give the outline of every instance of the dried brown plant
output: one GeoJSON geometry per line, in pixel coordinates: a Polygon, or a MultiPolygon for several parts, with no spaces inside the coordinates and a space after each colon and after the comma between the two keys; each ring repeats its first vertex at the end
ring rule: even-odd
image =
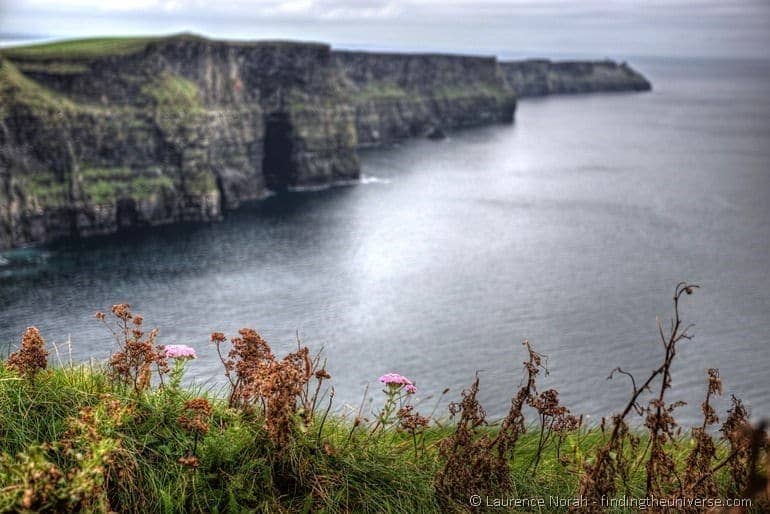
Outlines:
{"type": "Polygon", "coordinates": [[[460,416],[453,433],[442,441],[438,449],[445,463],[436,475],[435,484],[437,491],[443,495],[461,502],[473,494],[489,494],[510,489],[510,463],[515,446],[521,434],[526,431],[524,409],[528,405],[539,405],[535,378],[544,367],[542,355],[534,351],[529,342],[524,341],[529,358],[524,362],[525,380],[512,400],[510,409],[493,437],[490,432],[481,431],[481,427],[487,425],[486,414],[477,399],[479,384],[478,374],[469,389],[463,391],[461,402],[450,404],[450,412],[453,417],[460,416]]]}
{"type": "Polygon", "coordinates": [[[441,441],[439,448],[440,455],[445,461],[435,478],[437,492],[443,497],[464,501],[472,494],[492,493],[496,482],[502,480],[507,483],[507,465],[502,474],[497,461],[489,451],[491,440],[488,433],[482,433],[479,429],[487,424],[485,411],[478,401],[479,379],[478,375],[468,389],[462,391],[462,400],[458,403],[451,403],[449,409],[453,417],[460,416],[451,435],[441,441]]]}
{"type": "Polygon", "coordinates": [[[728,463],[731,477],[731,493],[736,494],[745,490],[748,484],[749,470],[748,463],[750,455],[750,439],[746,437],[746,432],[750,426],[748,413],[741,400],[732,395],[731,399],[732,405],[720,430],[730,446],[730,458],[728,463]]]}
{"type": "Polygon", "coordinates": [[[424,433],[425,428],[427,428],[430,422],[429,418],[421,415],[415,410],[413,405],[407,404],[400,408],[396,414],[398,422],[398,429],[407,433],[412,437],[415,455],[416,456],[418,452],[418,444],[417,440],[418,436],[424,433]]]}
{"type": "Polygon", "coordinates": [[[588,500],[588,507],[581,507],[582,511],[601,512],[601,498],[612,497],[617,489],[616,479],[628,481],[630,462],[623,456],[627,441],[633,446],[638,445],[638,440],[631,435],[625,418],[633,411],[645,417],[645,424],[649,432],[650,455],[645,466],[647,474],[646,485],[647,496],[661,496],[675,486],[681,491],[681,483],[670,455],[665,451],[665,445],[675,439],[676,422],[672,413],[682,402],[665,404],[665,394],[671,386],[671,367],[677,351],[677,343],[693,338],[688,332],[689,326],[683,326],[679,311],[680,300],[683,296],[692,294],[699,286],[681,282],[676,286],[673,301],[673,315],[668,336],[663,332],[662,323],[658,323],[659,333],[664,350],[664,360],[639,387],[632,374],[617,368],[607,378],[612,378],[616,372],[628,376],[632,384],[632,394],[624,409],[611,418],[612,430],[607,441],[597,449],[594,460],[585,464],[581,477],[578,495],[588,500]],[[660,382],[657,396],[644,407],[638,403],[642,394],[650,391],[654,381],[659,378],[660,382]]]}
{"type": "MultiPolygon", "coordinates": [[[[726,459],[712,469],[712,474],[725,465],[731,465],[731,476],[733,480],[728,491],[728,495],[741,498],[751,502],[752,512],[770,512],[770,436],[767,431],[767,421],[761,421],[755,427],[745,421],[746,412],[739,401],[734,400],[734,405],[731,414],[739,427],[732,430],[729,437],[732,450],[726,459]],[[734,480],[736,474],[744,481],[743,488],[739,493],[734,480]]],[[[736,506],[718,511],[725,514],[739,514],[747,511],[743,506],[736,506]]]]}
{"type": "Polygon", "coordinates": [[[231,340],[231,348],[225,357],[222,351],[221,345],[228,340],[222,332],[215,332],[211,334],[211,340],[216,346],[219,357],[224,367],[226,376],[231,386],[228,402],[229,407],[248,406],[252,399],[253,385],[260,365],[264,362],[273,361],[274,356],[269,345],[256,330],[244,328],[239,331],[240,337],[236,337],[231,340]]]}
{"type": "Polygon", "coordinates": [[[312,358],[307,347],[300,346],[298,339],[298,349],[279,360],[274,355],[270,346],[255,329],[244,328],[239,331],[240,336],[231,340],[231,348],[225,357],[221,345],[228,340],[222,332],[212,332],[211,341],[215,344],[231,388],[228,404],[232,407],[249,409],[256,405],[263,409],[265,428],[271,441],[278,446],[285,446],[290,439],[296,421],[300,421],[306,426],[310,423],[315,411],[322,382],[331,378],[319,354],[312,358]],[[317,384],[312,394],[310,384],[314,379],[317,384]]]}
{"type": "Polygon", "coordinates": [[[683,326],[679,311],[679,303],[683,294],[690,295],[698,286],[681,283],[677,286],[673,300],[674,312],[668,337],[664,334],[661,323],[658,323],[659,332],[665,351],[664,361],[660,368],[660,381],[658,395],[649,402],[646,411],[645,425],[648,429],[650,441],[650,456],[646,465],[646,493],[648,497],[654,496],[659,497],[676,492],[681,495],[683,486],[670,453],[665,450],[666,444],[675,444],[677,437],[677,423],[672,412],[685,402],[674,402],[666,405],[665,394],[672,386],[671,367],[677,351],[677,343],[693,338],[688,333],[689,326],[683,326]]]}
{"type": "Polygon", "coordinates": [[[208,433],[210,418],[212,414],[212,406],[206,398],[199,397],[186,401],[183,407],[183,412],[178,418],[178,422],[182,428],[191,434],[202,436],[208,433]]]}
{"type": "Polygon", "coordinates": [[[158,376],[162,384],[163,377],[169,370],[167,359],[162,346],[156,344],[158,330],[154,329],[147,333],[142,330],[143,320],[142,316],[133,314],[129,304],[117,304],[112,306],[111,311],[113,323],[107,322],[107,315],[101,312],[96,312],[96,318],[103,323],[113,336],[118,346],[118,350],[109,358],[108,365],[112,377],[132,387],[136,394],[150,387],[153,368],[157,370],[158,376]]]}
{"type": "Polygon", "coordinates": [[[297,411],[298,399],[306,385],[313,375],[308,349],[304,347],[295,352],[291,353],[279,361],[275,360],[263,361],[258,367],[248,390],[249,396],[254,396],[260,399],[265,409],[265,428],[270,439],[278,446],[284,446],[289,440],[294,423],[294,418],[297,411]]]}
{"type": "Polygon", "coordinates": [[[580,425],[580,418],[571,414],[568,408],[560,404],[558,393],[555,389],[549,389],[530,399],[529,404],[537,412],[539,423],[539,431],[538,444],[532,464],[532,473],[536,472],[542,453],[554,436],[558,437],[560,442],[565,435],[578,429],[580,425]]]}
{"type": "Polygon", "coordinates": [[[33,378],[41,370],[47,368],[47,359],[48,353],[45,349],[45,342],[39,331],[36,327],[28,327],[23,335],[20,347],[17,351],[10,354],[7,360],[7,367],[28,378],[33,378]]]}
{"type": "Polygon", "coordinates": [[[212,406],[206,398],[198,397],[184,402],[182,414],[178,417],[177,421],[184,430],[193,435],[194,439],[190,454],[179,459],[180,464],[192,467],[197,467],[198,461],[196,456],[197,446],[200,438],[206,435],[210,428],[210,419],[213,411],[212,406]]]}
{"type": "Polygon", "coordinates": [[[722,384],[718,369],[707,369],[708,382],[706,396],[701,408],[703,415],[703,421],[701,425],[693,428],[692,433],[694,444],[693,448],[687,457],[683,480],[684,484],[683,492],[685,497],[694,498],[709,498],[716,497],[719,492],[712,468],[712,464],[717,454],[717,449],[713,439],[708,430],[714,424],[718,423],[719,419],[711,403],[711,398],[722,395],[722,384]]]}

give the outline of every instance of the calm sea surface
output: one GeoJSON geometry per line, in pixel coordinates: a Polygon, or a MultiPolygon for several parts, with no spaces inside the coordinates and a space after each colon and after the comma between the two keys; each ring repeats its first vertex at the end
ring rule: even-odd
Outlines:
{"type": "Polygon", "coordinates": [[[674,395],[691,403],[681,411],[686,422],[696,419],[707,367],[720,367],[727,391],[742,396],[758,417],[770,413],[770,170],[770,63],[639,59],[633,63],[654,82],[652,93],[575,96],[521,101],[515,124],[458,132],[445,141],[416,141],[365,153],[361,185],[275,196],[231,214],[221,223],[160,227],[143,233],[8,252],[0,262],[0,341],[4,353],[28,325],[36,324],[48,340],[61,344],[71,338],[73,359],[105,358],[114,346],[92,314],[117,302],[129,302],[161,331],[160,342],[194,345],[201,356],[188,368],[200,381],[221,384],[221,369],[207,340],[213,329],[233,333],[241,326],[257,327],[280,353],[295,347],[295,331],[313,348],[325,347],[339,406],[358,403],[367,382],[377,392],[375,380],[383,372],[398,371],[416,380],[423,399],[450,386],[449,402],[480,371],[483,403],[494,416],[503,414],[519,382],[524,338],[547,356],[550,373],[542,386],[557,387],[573,411],[601,417],[619,408],[630,387],[626,381],[604,379],[615,365],[643,374],[657,365],[662,349],[656,338],[656,315],[667,321],[674,284],[683,279],[701,284],[702,289],[684,301],[683,316],[695,325],[693,342],[684,343],[674,370],[674,395]]]}

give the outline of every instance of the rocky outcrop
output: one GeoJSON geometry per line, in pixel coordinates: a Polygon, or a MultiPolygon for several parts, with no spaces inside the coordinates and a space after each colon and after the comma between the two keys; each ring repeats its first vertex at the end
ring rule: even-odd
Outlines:
{"type": "Polygon", "coordinates": [[[547,95],[623,91],[646,91],[651,89],[651,83],[625,63],[618,63],[611,61],[568,61],[556,62],[548,60],[524,60],[526,61],[501,62],[500,66],[507,86],[515,90],[519,97],[543,96],[547,95]]]}
{"type": "MultiPolygon", "coordinates": [[[[278,42],[222,42],[186,35],[165,38],[75,42],[4,50],[0,56],[0,248],[72,237],[108,233],[140,226],[188,220],[212,220],[245,201],[262,197],[268,191],[329,184],[359,178],[358,148],[416,136],[440,138],[448,129],[513,121],[517,88],[526,94],[574,91],[601,77],[603,88],[625,87],[606,63],[589,63],[590,72],[581,68],[552,70],[553,64],[507,63],[500,66],[495,58],[429,54],[385,54],[333,51],[325,44],[278,42]]],[[[621,64],[622,74],[634,72],[621,64]]]]}

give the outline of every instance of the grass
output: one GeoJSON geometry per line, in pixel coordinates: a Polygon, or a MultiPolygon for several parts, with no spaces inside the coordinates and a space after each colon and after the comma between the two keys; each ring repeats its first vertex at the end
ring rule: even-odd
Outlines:
{"type": "MultiPolygon", "coordinates": [[[[223,401],[212,398],[214,426],[198,448],[201,467],[191,469],[176,463],[191,444],[191,438],[178,426],[175,413],[179,412],[183,401],[194,395],[192,391],[171,392],[156,390],[137,399],[110,381],[100,367],[91,365],[52,369],[39,374],[33,384],[5,370],[0,370],[0,452],[15,455],[37,445],[62,439],[70,420],[85,406],[97,406],[104,394],[114,395],[123,402],[136,402],[137,414],[132,423],[119,428],[118,435],[128,461],[134,463],[129,480],[108,484],[112,503],[120,512],[238,512],[250,510],[302,511],[305,506],[321,507],[330,511],[340,511],[343,505],[355,506],[355,511],[438,512],[430,481],[432,468],[404,458],[410,448],[399,434],[391,433],[370,443],[358,437],[342,452],[332,455],[319,451],[315,444],[315,427],[311,427],[303,437],[279,455],[275,454],[261,428],[258,414],[252,416],[228,408],[223,401]],[[324,486],[323,495],[317,497],[315,487],[324,486]]],[[[348,434],[348,424],[336,419],[324,428],[322,438],[342,447],[348,434]]],[[[10,486],[0,467],[0,488],[10,486]]],[[[3,495],[0,491],[0,510],[3,510],[3,495]]]]}
{"type": "Polygon", "coordinates": [[[101,37],[59,41],[14,47],[3,49],[2,53],[12,59],[44,60],[51,59],[84,59],[108,56],[116,56],[127,55],[138,52],[145,48],[147,44],[158,39],[157,37],[101,37]]]}
{"type": "Polygon", "coordinates": [[[55,115],[60,114],[71,113],[75,108],[75,104],[62,95],[48,89],[27,77],[12,63],[6,59],[0,59],[0,114],[13,103],[22,104],[32,109],[35,113],[44,115],[53,122],[57,120],[55,115]]]}
{"type": "Polygon", "coordinates": [[[26,194],[38,208],[57,208],[66,207],[70,201],[69,194],[69,184],[58,180],[52,173],[37,173],[19,177],[17,183],[22,187],[26,194]]]}
{"type": "Polygon", "coordinates": [[[162,109],[175,109],[181,111],[196,111],[201,109],[200,104],[200,94],[198,88],[195,83],[180,76],[169,74],[164,74],[159,78],[143,86],[142,93],[153,100],[155,105],[162,109]]]}
{"type": "Polygon", "coordinates": [[[83,192],[90,202],[98,205],[114,203],[121,195],[141,200],[150,198],[166,190],[174,189],[173,180],[167,176],[159,174],[142,174],[125,167],[115,167],[113,168],[87,168],[81,171],[80,177],[83,185],[83,192]]]}
{"type": "Polygon", "coordinates": [[[21,62],[16,65],[22,72],[29,73],[40,73],[60,75],[74,75],[84,73],[89,71],[89,67],[83,64],[67,62],[48,62],[44,63],[40,62],[21,62]]]}
{"type": "Polygon", "coordinates": [[[357,91],[351,96],[354,101],[361,102],[384,99],[393,100],[407,100],[411,98],[416,98],[416,94],[411,94],[406,90],[398,85],[386,83],[375,83],[367,84],[367,86],[357,91]]]}
{"type": "MultiPolygon", "coordinates": [[[[239,512],[247,511],[292,512],[444,512],[448,508],[434,493],[433,477],[441,465],[437,449],[439,442],[449,434],[453,427],[434,425],[427,429],[417,451],[409,434],[390,429],[370,438],[365,429],[351,434],[351,420],[332,415],[321,427],[318,421],[299,434],[290,446],[277,452],[264,433],[259,412],[247,413],[228,408],[225,401],[205,391],[168,388],[151,390],[137,397],[108,378],[102,365],[90,364],[44,369],[31,382],[0,366],[0,452],[14,457],[36,446],[64,439],[70,423],[84,407],[97,407],[107,395],[135,408],[131,421],[115,429],[110,438],[120,441],[120,450],[111,466],[121,468],[105,485],[112,507],[121,512],[239,512]],[[197,448],[201,466],[194,470],[176,462],[192,444],[191,437],[175,421],[185,400],[201,394],[207,396],[213,405],[212,428],[197,448]]],[[[548,447],[535,474],[531,468],[537,448],[538,430],[531,430],[523,435],[513,456],[511,470],[516,498],[574,497],[578,476],[558,460],[555,444],[548,447]]],[[[600,430],[594,428],[577,432],[562,443],[561,454],[587,455],[604,440],[600,430]]],[[[8,488],[14,485],[0,464],[0,512],[9,507],[8,488]]],[[[639,465],[631,482],[630,494],[643,495],[645,470],[639,465]]],[[[675,458],[683,459],[690,444],[684,439],[675,458]]],[[[53,454],[50,461],[64,468],[64,459],[53,454]]],[[[449,505],[450,510],[463,511],[465,506],[449,505]]],[[[542,512],[566,511],[551,506],[542,512]]]]}

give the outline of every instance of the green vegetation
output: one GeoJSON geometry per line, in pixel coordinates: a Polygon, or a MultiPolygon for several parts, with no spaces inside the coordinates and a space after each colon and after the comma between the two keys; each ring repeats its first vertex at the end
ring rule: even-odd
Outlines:
{"type": "Polygon", "coordinates": [[[164,110],[168,109],[175,110],[185,109],[190,110],[200,110],[200,94],[196,85],[191,81],[177,75],[167,74],[163,74],[160,78],[142,87],[142,93],[151,98],[158,108],[164,110]]]}
{"type": "MultiPolygon", "coordinates": [[[[484,511],[539,512],[575,512],[635,512],[640,509],[628,505],[574,504],[611,498],[706,499],[735,498],[752,499],[748,512],[764,512],[767,507],[767,473],[763,468],[770,442],[763,428],[753,429],[739,400],[734,400],[716,438],[706,430],[718,421],[710,402],[722,389],[718,371],[709,369],[703,423],[689,435],[672,430],[677,402],[665,404],[665,393],[677,342],[690,338],[679,319],[676,302],[698,286],[678,285],[671,333],[663,336],[666,357],[646,382],[635,383],[627,408],[598,427],[587,427],[560,404],[556,390],[538,391],[536,380],[543,367],[541,357],[525,342],[524,380],[512,400],[509,414],[498,423],[489,423],[477,399],[479,378],[449,407],[454,416],[451,421],[419,415],[412,401],[416,388],[408,378],[393,373],[380,376],[385,400],[379,412],[358,411],[347,415],[333,413],[326,362],[302,347],[280,359],[256,331],[244,328],[230,340],[221,332],[210,334],[230,385],[219,392],[181,387],[185,368],[195,356],[195,349],[182,345],[158,346],[156,330],[144,331],[143,320],[125,304],[113,305],[110,316],[96,313],[116,342],[116,351],[105,364],[47,366],[48,352],[40,332],[34,326],[25,331],[20,348],[0,364],[0,512],[376,512],[415,513],[484,511]],[[646,426],[629,427],[624,420],[633,407],[646,415],[646,426]],[[638,399],[648,393],[656,397],[645,407],[638,399]]],[[[703,507],[677,507],[675,512],[703,512],[703,507]]]]}
{"type": "MultiPolygon", "coordinates": [[[[473,84],[456,86],[447,85],[430,90],[424,95],[438,99],[452,100],[483,97],[491,97],[501,99],[513,97],[511,93],[494,84],[477,83],[473,84]]],[[[410,91],[394,84],[386,83],[371,83],[351,96],[355,102],[364,102],[374,100],[400,100],[421,99],[420,93],[416,91],[410,91]]]]}
{"type": "Polygon", "coordinates": [[[362,102],[366,101],[382,99],[389,99],[393,100],[400,99],[408,99],[417,96],[413,93],[411,94],[406,90],[398,85],[387,83],[369,83],[363,88],[356,92],[352,97],[356,101],[362,102]]]}
{"type": "Polygon", "coordinates": [[[141,173],[126,167],[115,167],[113,168],[87,168],[82,170],[79,177],[82,182],[83,192],[90,202],[98,205],[114,203],[116,199],[122,196],[130,197],[139,200],[147,199],[168,189],[173,189],[174,185],[172,179],[159,173],[141,173]]]}
{"type": "Polygon", "coordinates": [[[35,207],[41,209],[66,207],[69,203],[69,187],[68,183],[60,181],[51,173],[37,173],[17,178],[20,184],[21,188],[35,207]]]}
{"type": "Polygon", "coordinates": [[[478,83],[473,85],[461,86],[444,86],[436,89],[433,93],[434,97],[448,99],[471,98],[482,96],[497,97],[503,98],[512,96],[512,93],[506,91],[501,87],[491,84],[478,83]]]}
{"type": "MultiPolygon", "coordinates": [[[[435,493],[434,476],[443,464],[437,448],[453,429],[435,425],[422,432],[416,449],[409,433],[391,428],[370,437],[368,429],[353,431],[353,421],[330,414],[322,424],[318,416],[285,448],[277,450],[265,432],[263,414],[229,408],[226,401],[213,393],[167,387],[135,395],[111,380],[105,367],[94,365],[57,367],[40,373],[31,382],[0,366],[0,451],[6,456],[0,459],[0,512],[15,510],[28,486],[11,469],[35,454],[46,466],[86,475],[106,465],[107,471],[96,488],[103,488],[112,508],[120,512],[238,512],[254,510],[276,512],[444,512],[449,509],[435,493]],[[95,439],[82,444],[82,460],[73,459],[59,451],[41,445],[65,440],[84,410],[126,410],[124,419],[112,420],[102,411],[95,439]],[[179,462],[191,449],[194,438],[177,422],[187,400],[203,395],[212,405],[211,428],[197,445],[197,467],[190,467],[179,462]],[[92,454],[113,447],[104,463],[92,454]]],[[[534,427],[521,437],[511,461],[511,476],[517,498],[574,497],[580,476],[561,460],[591,454],[604,440],[599,429],[581,430],[564,439],[558,452],[555,444],[547,446],[535,475],[532,468],[538,447],[539,431],[534,427]]],[[[630,495],[644,495],[644,467],[638,465],[630,484],[630,495]]],[[[693,443],[683,439],[675,457],[682,464],[693,443]]],[[[66,510],[66,501],[49,498],[47,508],[66,510]]],[[[70,495],[66,484],[56,484],[57,494],[70,495]]],[[[547,508],[542,512],[564,512],[566,508],[547,508]]],[[[450,510],[461,511],[468,505],[452,505],[450,510]]],[[[718,476],[723,483],[729,479],[726,470],[718,476]]]]}
{"type": "Polygon", "coordinates": [[[75,108],[75,104],[64,96],[48,89],[27,77],[12,63],[6,59],[0,59],[0,113],[14,103],[25,105],[33,110],[37,114],[44,115],[53,120],[55,114],[71,113],[75,108]]]}
{"type": "Polygon", "coordinates": [[[91,38],[59,41],[6,48],[2,50],[2,54],[15,59],[43,60],[50,59],[83,59],[108,56],[126,55],[138,52],[145,48],[148,43],[160,39],[155,37],[105,37],[103,38],[91,38]]]}
{"type": "Polygon", "coordinates": [[[34,72],[38,72],[50,74],[66,75],[83,73],[89,71],[89,67],[83,64],[64,62],[49,62],[45,63],[35,62],[21,62],[16,65],[23,73],[34,72]]]}

